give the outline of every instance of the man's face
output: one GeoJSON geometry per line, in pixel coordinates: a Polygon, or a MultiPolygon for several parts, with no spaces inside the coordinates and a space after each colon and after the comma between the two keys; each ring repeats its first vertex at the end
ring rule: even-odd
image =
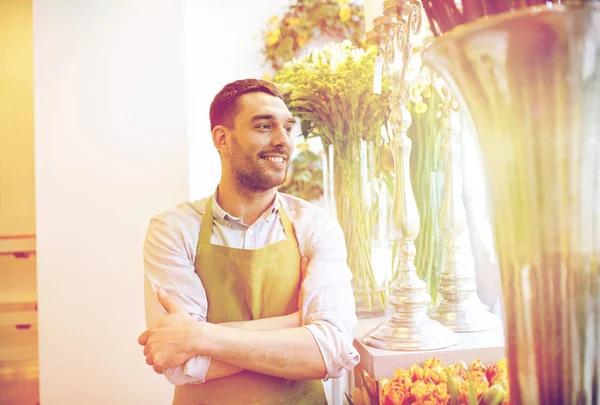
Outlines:
{"type": "Polygon", "coordinates": [[[238,184],[249,191],[264,191],[281,185],[285,179],[294,145],[291,134],[295,121],[285,104],[280,98],[261,92],[246,93],[238,99],[238,106],[231,131],[229,162],[231,171],[238,184]]]}

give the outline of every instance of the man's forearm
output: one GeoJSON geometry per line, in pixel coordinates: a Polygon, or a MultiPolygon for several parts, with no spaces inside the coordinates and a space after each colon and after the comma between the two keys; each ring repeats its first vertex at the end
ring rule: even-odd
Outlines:
{"type": "Polygon", "coordinates": [[[222,323],[218,325],[250,330],[270,330],[292,328],[301,326],[301,315],[300,311],[295,312],[295,313],[287,315],[260,319],[248,321],[230,322],[222,323]]]}
{"type": "MultiPolygon", "coordinates": [[[[292,314],[281,316],[248,321],[232,322],[222,323],[218,325],[232,327],[240,329],[255,330],[271,330],[297,327],[301,325],[301,315],[299,311],[292,314]]],[[[234,365],[212,358],[206,376],[206,380],[211,380],[230,376],[244,370],[242,368],[234,366],[234,365]]]]}
{"type": "Polygon", "coordinates": [[[205,377],[207,381],[230,376],[238,373],[244,370],[228,363],[223,362],[216,359],[211,359],[210,364],[205,377]]]}
{"type": "Polygon", "coordinates": [[[196,345],[195,350],[198,355],[204,355],[236,367],[288,379],[322,379],[326,374],[326,367],[318,346],[309,330],[299,327],[279,330],[275,333],[271,331],[242,330],[225,326],[207,323],[199,323],[194,331],[196,345]]]}

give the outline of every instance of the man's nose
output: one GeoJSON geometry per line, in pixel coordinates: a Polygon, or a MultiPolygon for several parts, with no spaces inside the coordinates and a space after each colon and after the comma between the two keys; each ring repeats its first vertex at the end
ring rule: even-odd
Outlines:
{"type": "Polygon", "coordinates": [[[272,144],[278,146],[288,146],[291,141],[291,138],[286,129],[282,126],[278,126],[272,133],[272,144]]]}

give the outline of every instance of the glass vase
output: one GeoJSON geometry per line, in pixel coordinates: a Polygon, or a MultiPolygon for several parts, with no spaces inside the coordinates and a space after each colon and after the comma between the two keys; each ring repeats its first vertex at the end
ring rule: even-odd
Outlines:
{"type": "Polygon", "coordinates": [[[356,303],[356,313],[359,318],[383,316],[385,310],[388,284],[391,279],[392,262],[391,239],[389,232],[389,212],[391,204],[391,197],[381,171],[381,147],[373,142],[360,139],[350,139],[344,144],[345,150],[335,149],[332,144],[325,147],[323,168],[325,203],[327,210],[337,218],[343,230],[348,254],[348,264],[353,276],[352,284],[356,303]]]}
{"type": "Polygon", "coordinates": [[[534,7],[485,19],[458,27],[432,42],[424,54],[425,61],[449,83],[464,109],[479,143],[488,193],[494,240],[500,265],[506,321],[505,331],[511,400],[513,404],[595,404],[599,402],[598,392],[600,373],[600,271],[600,59],[600,8],[598,3],[585,2],[534,7]]]}

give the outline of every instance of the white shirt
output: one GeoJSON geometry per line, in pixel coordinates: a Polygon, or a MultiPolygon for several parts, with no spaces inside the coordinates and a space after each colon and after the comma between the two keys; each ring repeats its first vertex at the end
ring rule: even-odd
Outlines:
{"type": "MultiPolygon", "coordinates": [[[[342,229],[336,221],[319,208],[303,200],[286,194],[278,193],[273,205],[251,226],[245,225],[242,220],[226,213],[217,203],[215,193],[212,206],[214,220],[211,238],[212,244],[245,249],[259,249],[286,238],[278,213],[280,203],[294,227],[301,254],[310,258],[307,271],[301,286],[299,306],[302,312],[302,325],[312,333],[322,354],[327,370],[326,379],[340,377],[343,370],[351,370],[359,361],[359,355],[352,343],[355,336],[357,324],[354,299],[351,284],[351,273],[347,265],[347,253],[342,229]]],[[[150,221],[144,246],[145,288],[145,300],[147,324],[151,328],[166,312],[158,300],[156,292],[161,286],[178,301],[196,320],[206,321],[208,304],[205,289],[195,271],[194,263],[201,222],[204,214],[208,198],[187,202],[154,216],[150,221]]],[[[204,382],[211,358],[203,356],[196,356],[180,366],[165,371],[166,378],[175,385],[204,382]]]]}

